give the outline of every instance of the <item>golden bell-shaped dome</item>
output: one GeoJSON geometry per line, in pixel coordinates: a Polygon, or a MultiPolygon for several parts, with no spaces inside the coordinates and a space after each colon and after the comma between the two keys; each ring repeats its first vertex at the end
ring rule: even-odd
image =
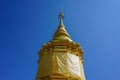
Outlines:
{"type": "Polygon", "coordinates": [[[67,32],[64,25],[62,19],[63,21],[64,16],[62,12],[61,11],[59,15],[60,23],[57,30],[56,31],[54,35],[52,40],[67,40],[72,41],[70,38],[70,36],[67,32]]]}

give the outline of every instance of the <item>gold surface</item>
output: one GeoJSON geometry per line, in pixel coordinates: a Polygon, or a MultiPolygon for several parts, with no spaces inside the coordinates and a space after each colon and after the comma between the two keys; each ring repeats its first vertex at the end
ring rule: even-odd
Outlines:
{"type": "Polygon", "coordinates": [[[83,65],[83,53],[82,49],[81,49],[79,44],[76,43],[71,40],[69,35],[65,29],[65,28],[62,21],[63,17],[64,17],[62,13],[61,12],[59,16],[60,18],[60,23],[58,28],[54,35],[52,40],[46,44],[43,44],[42,48],[41,48],[39,53],[38,68],[36,79],[37,80],[85,80],[83,65]]]}

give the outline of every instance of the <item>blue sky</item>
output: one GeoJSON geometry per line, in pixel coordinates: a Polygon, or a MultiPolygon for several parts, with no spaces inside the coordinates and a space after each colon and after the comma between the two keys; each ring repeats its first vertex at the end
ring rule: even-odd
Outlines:
{"type": "Polygon", "coordinates": [[[120,72],[120,0],[1,0],[0,3],[0,80],[35,80],[37,68],[38,52],[41,47],[42,44],[47,42],[52,39],[52,37],[59,24],[58,15],[61,7],[65,16],[64,21],[64,26],[65,24],[67,30],[71,37],[71,39],[79,43],[84,51],[84,66],[86,78],[86,80],[119,80],[120,78],[119,76],[120,72]]]}

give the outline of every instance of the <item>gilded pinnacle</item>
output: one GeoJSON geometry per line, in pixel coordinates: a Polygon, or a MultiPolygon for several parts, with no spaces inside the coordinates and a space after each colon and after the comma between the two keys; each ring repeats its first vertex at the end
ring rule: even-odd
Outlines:
{"type": "Polygon", "coordinates": [[[62,20],[63,20],[64,16],[61,10],[59,16],[60,21],[59,26],[55,33],[53,37],[53,40],[67,40],[72,41],[70,38],[70,37],[66,30],[62,20]]]}
{"type": "Polygon", "coordinates": [[[62,21],[64,17],[63,12],[62,14],[62,10],[60,10],[59,18],[60,20],[60,24],[63,24],[63,21],[62,21]]]}

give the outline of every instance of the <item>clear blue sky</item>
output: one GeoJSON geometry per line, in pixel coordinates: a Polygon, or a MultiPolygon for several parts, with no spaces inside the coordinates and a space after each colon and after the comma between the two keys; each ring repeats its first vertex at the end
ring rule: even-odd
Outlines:
{"type": "Polygon", "coordinates": [[[47,42],[52,39],[52,37],[59,24],[58,15],[61,7],[65,16],[64,20],[64,24],[72,39],[73,40],[81,44],[81,46],[84,51],[84,64],[86,79],[89,80],[120,80],[120,0],[0,0],[0,80],[35,80],[37,68],[38,52],[42,44],[47,42]]]}

